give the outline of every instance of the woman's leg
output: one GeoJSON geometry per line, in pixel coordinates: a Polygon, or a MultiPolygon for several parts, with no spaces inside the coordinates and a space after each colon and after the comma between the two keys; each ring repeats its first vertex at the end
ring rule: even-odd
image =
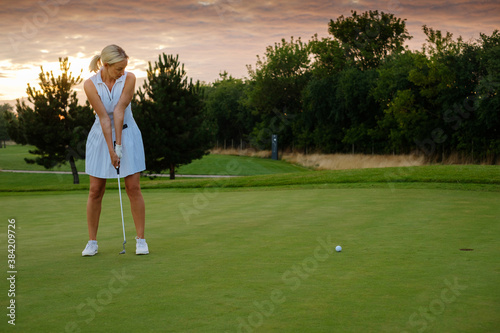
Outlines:
{"type": "Polygon", "coordinates": [[[88,200],[87,205],[87,220],[89,235],[89,240],[96,240],[96,238],[101,210],[102,199],[105,191],[106,179],[97,178],[90,175],[90,187],[88,200]]]}
{"type": "Polygon", "coordinates": [[[135,225],[138,239],[144,239],[145,222],[145,205],[140,186],[140,172],[132,175],[125,177],[125,181],[126,191],[130,201],[131,206],[131,210],[135,225]]]}

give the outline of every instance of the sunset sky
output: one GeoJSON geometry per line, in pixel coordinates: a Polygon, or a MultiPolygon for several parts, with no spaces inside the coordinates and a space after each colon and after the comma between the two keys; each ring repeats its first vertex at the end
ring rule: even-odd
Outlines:
{"type": "Polygon", "coordinates": [[[188,76],[196,80],[213,82],[224,69],[234,77],[242,78],[247,76],[247,64],[255,65],[257,55],[263,55],[266,47],[284,38],[289,40],[291,36],[307,41],[316,33],[321,37],[326,37],[329,19],[334,20],[341,15],[350,16],[351,9],[360,12],[374,9],[395,14],[399,18],[405,19],[409,33],[414,37],[408,44],[411,49],[420,49],[425,40],[421,27],[425,24],[431,28],[452,32],[455,38],[460,35],[466,40],[478,38],[480,31],[489,35],[496,29],[500,29],[500,0],[442,0],[438,1],[424,0],[280,0],[276,1],[258,0],[189,0],[185,1],[145,0],[99,0],[84,1],[74,0],[18,0],[3,2],[0,14],[0,103],[13,101],[26,95],[27,83],[36,84],[40,66],[57,74],[59,57],[69,57],[74,74],[83,69],[83,78],[89,77],[88,65],[93,55],[98,54],[107,44],[117,44],[123,47],[130,57],[128,70],[134,72],[139,79],[144,78],[148,61],[154,61],[160,53],[178,54],[181,62],[185,64],[188,76]]]}

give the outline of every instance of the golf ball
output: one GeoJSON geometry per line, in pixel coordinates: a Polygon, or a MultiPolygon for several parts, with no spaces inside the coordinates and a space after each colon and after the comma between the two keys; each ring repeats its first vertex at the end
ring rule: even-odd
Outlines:
{"type": "Polygon", "coordinates": [[[335,249],[337,252],[341,252],[342,251],[342,247],[339,245],[338,246],[337,245],[335,249]]]}

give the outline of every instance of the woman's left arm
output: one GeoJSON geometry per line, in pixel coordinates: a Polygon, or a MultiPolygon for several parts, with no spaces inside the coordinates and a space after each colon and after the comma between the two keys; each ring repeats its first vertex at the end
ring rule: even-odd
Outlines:
{"type": "Polygon", "coordinates": [[[132,72],[128,72],[122,93],[118,102],[113,111],[114,125],[115,125],[116,143],[117,145],[121,145],[122,134],[124,117],[124,112],[127,107],[130,103],[133,97],[135,90],[136,77],[132,72]]]}

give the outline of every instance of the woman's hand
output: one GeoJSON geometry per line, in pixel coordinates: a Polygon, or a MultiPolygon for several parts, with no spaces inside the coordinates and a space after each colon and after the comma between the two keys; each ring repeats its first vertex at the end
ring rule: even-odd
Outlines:
{"type": "Polygon", "coordinates": [[[111,164],[112,162],[113,167],[118,168],[120,165],[120,159],[116,153],[117,152],[112,151],[111,153],[110,151],[111,164]]]}

